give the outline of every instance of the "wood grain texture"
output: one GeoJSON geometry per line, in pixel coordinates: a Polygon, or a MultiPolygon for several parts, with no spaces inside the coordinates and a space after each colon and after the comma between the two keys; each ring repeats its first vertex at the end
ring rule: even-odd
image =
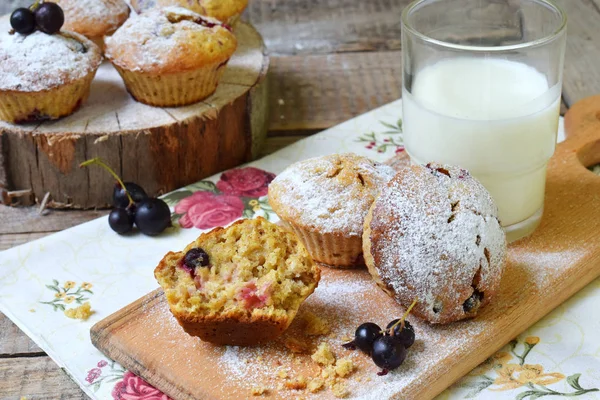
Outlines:
{"type": "Polygon", "coordinates": [[[70,378],[54,363],[50,357],[45,356],[43,357],[25,357],[4,359],[0,358],[0,397],[4,400],[19,400],[24,397],[28,400],[46,400],[50,399],[61,400],[83,400],[88,398],[70,378]]]}
{"type": "Polygon", "coordinates": [[[580,0],[576,1],[568,0],[556,0],[556,2],[568,15],[567,42],[564,70],[563,97],[569,106],[583,98],[600,93],[600,55],[600,9],[598,0],[580,0]]]}
{"type": "Polygon", "coordinates": [[[36,240],[51,234],[55,232],[43,232],[39,233],[28,233],[6,234],[0,234],[0,251],[8,249],[31,241],[36,240]]]}
{"type": "Polygon", "coordinates": [[[39,215],[37,207],[8,207],[0,204],[0,234],[13,234],[28,233],[51,232],[60,231],[108,214],[108,210],[90,210],[86,211],[72,210],[68,211],[58,210],[48,210],[43,215],[39,215]]]}
{"type": "Polygon", "coordinates": [[[401,52],[371,52],[358,54],[311,55],[276,57],[272,58],[270,77],[271,92],[270,97],[271,115],[270,130],[291,130],[324,129],[383,105],[401,97],[401,52]]]}
{"type": "Polygon", "coordinates": [[[258,0],[250,2],[245,14],[246,18],[259,29],[266,39],[266,44],[272,54],[310,54],[383,50],[400,50],[400,16],[403,9],[411,0],[376,0],[366,1],[344,0],[258,0]]]}
{"type": "MultiPolygon", "coordinates": [[[[575,105],[566,115],[567,139],[559,145],[548,166],[544,217],[538,230],[531,236],[509,246],[507,267],[497,298],[474,319],[445,326],[429,326],[419,321],[414,322],[415,330],[425,337],[423,345],[411,350],[412,363],[405,363],[399,370],[403,384],[394,388],[390,395],[408,399],[431,399],[564,301],[600,275],[600,241],[589,239],[596,236],[600,212],[600,178],[584,167],[600,163],[600,96],[575,105]]],[[[190,337],[174,322],[160,290],[156,290],[96,324],[91,330],[92,343],[109,357],[116,360],[168,394],[178,399],[240,397],[249,392],[247,385],[229,380],[224,372],[211,372],[212,366],[219,363],[219,354],[214,347],[190,337]],[[205,379],[201,381],[194,378],[200,373],[205,379]]],[[[344,301],[350,304],[369,304],[369,307],[357,307],[352,319],[335,321],[336,327],[342,325],[349,335],[358,321],[380,321],[387,314],[397,314],[401,312],[382,291],[378,290],[365,271],[347,271],[324,269],[320,286],[302,307],[320,313],[313,302],[323,284],[349,285],[358,281],[368,281],[374,286],[367,292],[347,293],[344,301]]],[[[291,352],[277,354],[283,365],[298,373],[291,352]]],[[[357,376],[363,377],[370,361],[359,360],[357,376]]],[[[277,352],[277,348],[265,346],[261,354],[266,358],[277,352]]],[[[269,381],[268,373],[254,378],[259,386],[269,381]]],[[[375,379],[370,384],[375,391],[377,383],[375,379]]],[[[277,391],[273,388],[271,394],[277,398],[277,391]]],[[[307,373],[306,368],[302,367],[299,373],[307,373]]],[[[329,392],[320,397],[328,398],[329,392]]]]}
{"type": "Polygon", "coordinates": [[[257,156],[266,136],[267,94],[265,80],[269,62],[261,37],[251,25],[240,23],[234,28],[239,40],[238,49],[228,64],[215,93],[204,101],[189,106],[174,108],[155,108],[136,102],[127,92],[119,75],[109,63],[104,63],[100,68],[92,85],[90,98],[77,112],[60,120],[26,124],[17,126],[0,121],[0,133],[8,190],[31,189],[38,201],[49,191],[51,195],[50,208],[84,208],[105,207],[111,204],[111,189],[114,184],[112,177],[98,168],[79,169],[77,165],[89,158],[99,157],[114,168],[124,180],[132,180],[143,186],[149,195],[158,195],[197,181],[218,172],[251,160],[257,156]]]}
{"type": "Polygon", "coordinates": [[[15,357],[23,355],[28,355],[32,356],[39,355],[44,355],[44,353],[30,338],[23,334],[20,330],[12,321],[2,314],[0,314],[0,359],[2,358],[15,357]]]}

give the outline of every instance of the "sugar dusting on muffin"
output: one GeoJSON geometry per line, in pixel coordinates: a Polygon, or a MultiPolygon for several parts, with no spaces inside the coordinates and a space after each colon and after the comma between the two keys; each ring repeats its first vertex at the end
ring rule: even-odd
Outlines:
{"type": "Polygon", "coordinates": [[[12,34],[0,29],[0,90],[11,90],[27,92],[46,90],[84,77],[97,69],[101,62],[101,56],[93,44],[82,36],[72,33],[66,33],[51,35],[38,31],[28,35],[12,34]]]}
{"type": "Polygon", "coordinates": [[[418,316],[434,323],[447,323],[475,315],[480,307],[488,303],[498,289],[505,262],[506,252],[506,242],[504,232],[497,217],[497,209],[488,191],[465,170],[457,167],[434,164],[423,166],[413,166],[399,173],[383,190],[373,206],[365,225],[364,247],[367,264],[371,273],[377,282],[403,305],[408,306],[416,296],[420,299],[413,312],[418,316]]]}

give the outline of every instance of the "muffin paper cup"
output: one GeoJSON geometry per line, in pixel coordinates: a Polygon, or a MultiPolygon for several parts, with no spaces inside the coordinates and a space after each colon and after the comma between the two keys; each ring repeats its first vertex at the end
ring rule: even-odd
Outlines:
{"type": "Polygon", "coordinates": [[[210,96],[216,89],[218,82],[224,71],[225,62],[220,64],[212,64],[195,70],[161,75],[150,74],[138,71],[130,71],[113,64],[122,77],[129,92],[137,101],[149,105],[161,107],[171,107],[182,106],[198,102],[210,96]]]}
{"type": "Polygon", "coordinates": [[[95,75],[95,70],[84,77],[52,89],[35,92],[5,91],[0,90],[0,119],[13,123],[20,123],[51,119],[57,119],[71,114],[86,100],[89,94],[91,83],[95,75]]]}
{"type": "Polygon", "coordinates": [[[351,268],[364,266],[364,260],[362,256],[362,238],[359,236],[347,236],[340,234],[315,232],[294,224],[287,221],[283,221],[284,226],[296,234],[303,243],[314,260],[332,268],[351,268]]]}

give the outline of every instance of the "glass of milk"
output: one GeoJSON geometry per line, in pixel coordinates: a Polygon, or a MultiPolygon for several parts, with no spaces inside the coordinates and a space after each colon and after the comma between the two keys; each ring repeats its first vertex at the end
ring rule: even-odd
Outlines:
{"type": "Polygon", "coordinates": [[[543,212],[546,166],[554,151],[558,126],[566,32],[566,15],[549,0],[417,0],[405,9],[402,16],[404,138],[406,149],[413,162],[423,164],[434,161],[462,166],[470,171],[491,193],[499,209],[499,217],[510,242],[532,233],[539,224],[543,212]]]}

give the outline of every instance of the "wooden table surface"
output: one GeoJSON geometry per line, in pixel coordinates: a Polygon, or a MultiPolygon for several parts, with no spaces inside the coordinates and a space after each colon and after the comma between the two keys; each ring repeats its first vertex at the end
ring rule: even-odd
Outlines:
{"type": "MultiPolygon", "coordinates": [[[[270,82],[270,100],[271,116],[268,139],[264,151],[266,155],[307,136],[401,97],[401,62],[400,15],[409,0],[251,0],[245,16],[262,33],[271,55],[270,82]]],[[[84,399],[88,398],[53,361],[9,320],[0,313],[0,399],[18,399],[24,396],[28,399],[84,399]]],[[[568,13],[569,21],[563,92],[563,112],[581,98],[600,93],[600,0],[555,0],[568,13]]],[[[11,208],[0,205],[0,250],[7,249],[104,215],[108,211],[51,211],[40,217],[34,208],[11,208]]],[[[0,15],[9,12],[11,6],[2,1],[0,15]]],[[[26,4],[21,0],[9,0],[10,4],[26,4]]]]}

